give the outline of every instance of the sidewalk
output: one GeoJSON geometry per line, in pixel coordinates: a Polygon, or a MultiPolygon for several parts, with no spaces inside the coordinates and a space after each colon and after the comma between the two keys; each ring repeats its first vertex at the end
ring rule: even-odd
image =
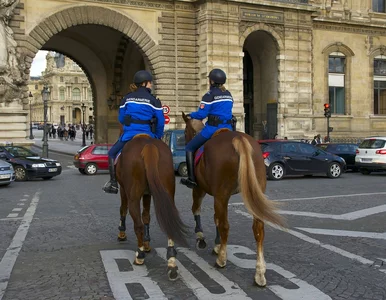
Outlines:
{"type": "MultiPolygon", "coordinates": [[[[52,138],[47,140],[48,146],[48,151],[68,155],[75,155],[78,150],[82,148],[82,131],[77,131],[76,138],[74,141],[68,140],[69,141],[61,140],[58,138],[54,139],[52,138]]],[[[34,146],[42,150],[43,140],[42,142],[43,134],[43,130],[39,130],[35,129],[33,132],[34,137],[35,137],[33,141],[35,142],[34,146]]],[[[86,145],[90,145],[93,140],[90,139],[86,139],[86,145]]]]}

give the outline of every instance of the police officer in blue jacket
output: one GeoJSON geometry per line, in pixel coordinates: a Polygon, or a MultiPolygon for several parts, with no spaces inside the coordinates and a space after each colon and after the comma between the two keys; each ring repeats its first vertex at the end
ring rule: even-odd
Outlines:
{"type": "Polygon", "coordinates": [[[210,89],[202,98],[198,111],[189,114],[188,117],[194,119],[202,120],[208,117],[208,119],[203,130],[192,139],[186,146],[186,157],[188,172],[188,178],[182,178],[180,182],[190,188],[193,188],[197,186],[194,171],[194,154],[196,150],[212,137],[211,136],[219,129],[222,128],[234,129],[232,125],[233,119],[232,113],[233,103],[233,98],[231,94],[223,85],[226,81],[226,73],[220,69],[213,69],[208,76],[209,77],[210,89]]]}
{"type": "Polygon", "coordinates": [[[123,126],[123,133],[110,150],[108,154],[109,158],[109,164],[110,180],[103,189],[107,193],[118,193],[118,184],[116,180],[114,161],[117,155],[123,148],[126,142],[131,140],[136,134],[147,134],[151,137],[161,139],[163,135],[165,123],[162,106],[160,100],[155,98],[151,93],[152,81],[152,76],[148,71],[142,70],[135,73],[133,81],[135,83],[130,86],[132,92],[128,94],[122,99],[119,112],[119,121],[123,126]]]}

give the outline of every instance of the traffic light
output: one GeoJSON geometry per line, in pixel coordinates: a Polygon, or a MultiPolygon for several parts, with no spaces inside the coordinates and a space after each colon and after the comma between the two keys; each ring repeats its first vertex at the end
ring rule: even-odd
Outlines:
{"type": "Polygon", "coordinates": [[[331,113],[330,104],[326,103],[324,105],[324,116],[328,118],[332,117],[331,116],[331,113]]]}

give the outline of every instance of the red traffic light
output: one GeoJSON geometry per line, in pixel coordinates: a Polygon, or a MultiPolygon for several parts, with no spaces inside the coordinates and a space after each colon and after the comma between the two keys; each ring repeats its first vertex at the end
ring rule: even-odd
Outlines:
{"type": "Polygon", "coordinates": [[[326,109],[330,108],[330,104],[326,103],[324,105],[325,109],[326,109]]]}

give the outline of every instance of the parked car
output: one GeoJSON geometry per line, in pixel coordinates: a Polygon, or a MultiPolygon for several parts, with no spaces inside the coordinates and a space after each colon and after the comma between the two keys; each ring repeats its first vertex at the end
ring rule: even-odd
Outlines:
{"type": "Polygon", "coordinates": [[[323,150],[341,157],[346,161],[347,169],[350,169],[356,172],[358,168],[355,165],[355,161],[356,151],[358,148],[358,144],[342,143],[327,143],[325,144],[319,144],[315,146],[322,149],[324,149],[323,150]]]}
{"type": "Polygon", "coordinates": [[[7,161],[0,160],[0,186],[3,186],[8,185],[15,180],[15,175],[13,167],[10,163],[6,162],[7,161]]]}
{"type": "Polygon", "coordinates": [[[188,175],[186,161],[185,138],[184,130],[168,130],[164,132],[162,140],[169,146],[173,156],[173,162],[175,171],[181,176],[185,177],[188,175]]]}
{"type": "Polygon", "coordinates": [[[331,178],[338,178],[346,169],[346,164],[344,159],[336,155],[327,152],[310,144],[296,141],[284,140],[260,140],[259,142],[262,148],[263,156],[266,167],[268,178],[272,180],[279,180],[288,175],[302,175],[325,174],[331,178]]]}
{"type": "Polygon", "coordinates": [[[60,175],[62,170],[61,164],[57,161],[52,159],[42,158],[37,154],[24,147],[18,146],[0,146],[0,159],[4,160],[13,165],[16,181],[22,181],[34,178],[42,178],[45,180],[51,179],[55,176],[60,175]]]}
{"type": "Polygon", "coordinates": [[[112,144],[93,144],[84,147],[77,151],[77,152],[74,156],[74,162],[73,160],[74,166],[78,169],[81,174],[88,175],[92,175],[96,174],[98,170],[108,170],[108,152],[112,146],[112,144]]]}
{"type": "Polygon", "coordinates": [[[355,164],[359,169],[362,174],[367,175],[375,171],[386,171],[386,137],[370,137],[363,140],[363,142],[359,146],[356,152],[355,164]]]}

